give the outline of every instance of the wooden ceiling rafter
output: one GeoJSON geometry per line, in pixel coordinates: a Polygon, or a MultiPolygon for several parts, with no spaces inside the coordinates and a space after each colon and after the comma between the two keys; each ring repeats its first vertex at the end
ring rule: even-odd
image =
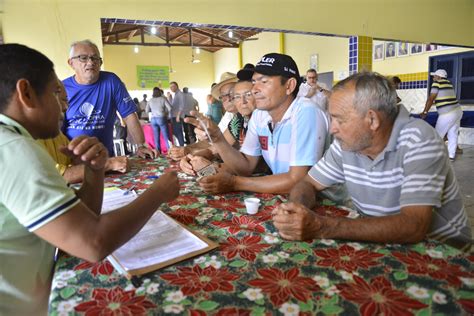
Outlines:
{"type": "Polygon", "coordinates": [[[180,26],[158,25],[132,24],[114,22],[101,24],[103,45],[127,45],[150,46],[162,46],[199,47],[210,52],[214,52],[222,48],[237,48],[240,42],[258,33],[255,31],[211,28],[213,27],[196,27],[180,26]],[[146,42],[145,35],[156,37],[164,41],[166,43],[160,43],[146,42]],[[227,38],[226,34],[232,30],[234,34],[233,38],[227,38]],[[151,27],[155,27],[157,32],[151,33],[151,27]]]}

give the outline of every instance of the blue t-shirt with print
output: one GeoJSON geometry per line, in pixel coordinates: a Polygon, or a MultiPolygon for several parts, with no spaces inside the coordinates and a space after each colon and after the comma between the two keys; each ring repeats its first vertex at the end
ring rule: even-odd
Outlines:
{"type": "Polygon", "coordinates": [[[85,135],[97,137],[107,148],[110,156],[113,156],[113,128],[116,117],[116,110],[124,118],[136,111],[136,106],[119,77],[113,73],[109,72],[101,71],[97,82],[87,85],[78,84],[73,76],[66,79],[63,82],[67,92],[69,104],[66,114],[62,130],[67,137],[71,139],[80,135],[85,135]]]}

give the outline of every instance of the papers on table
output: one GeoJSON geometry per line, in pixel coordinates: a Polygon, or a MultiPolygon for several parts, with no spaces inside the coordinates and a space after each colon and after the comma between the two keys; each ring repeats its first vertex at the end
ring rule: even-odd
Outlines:
{"type": "MultiPolygon", "coordinates": [[[[108,257],[115,269],[129,277],[133,275],[142,274],[155,270],[206,252],[217,247],[217,244],[203,237],[199,237],[161,211],[157,211],[140,231],[134,237],[108,257]]],[[[104,193],[103,213],[107,212],[129,203],[135,199],[136,195],[133,191],[128,194],[124,194],[125,190],[109,190],[104,193]]]]}

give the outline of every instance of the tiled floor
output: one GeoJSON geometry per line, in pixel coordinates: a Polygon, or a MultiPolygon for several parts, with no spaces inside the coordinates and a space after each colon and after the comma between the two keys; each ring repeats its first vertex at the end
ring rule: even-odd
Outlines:
{"type": "Polygon", "coordinates": [[[463,154],[458,154],[453,164],[455,172],[460,188],[465,207],[473,230],[474,232],[474,146],[462,145],[460,146],[463,150],[463,154]]]}

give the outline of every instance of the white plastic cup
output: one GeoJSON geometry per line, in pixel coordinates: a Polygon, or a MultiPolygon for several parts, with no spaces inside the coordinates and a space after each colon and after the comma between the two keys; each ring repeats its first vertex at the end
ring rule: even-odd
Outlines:
{"type": "Polygon", "coordinates": [[[258,211],[260,203],[260,199],[256,198],[247,198],[244,200],[246,208],[248,214],[256,214],[258,211]]]}

